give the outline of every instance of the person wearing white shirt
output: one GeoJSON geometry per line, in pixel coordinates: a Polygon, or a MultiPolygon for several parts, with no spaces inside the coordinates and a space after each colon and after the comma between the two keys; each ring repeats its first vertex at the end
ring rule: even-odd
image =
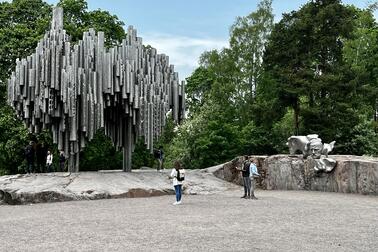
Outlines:
{"type": "Polygon", "coordinates": [[[176,202],[173,203],[173,205],[177,205],[181,204],[182,192],[182,186],[185,175],[185,171],[182,167],[180,162],[179,161],[175,161],[174,166],[169,177],[172,181],[175,190],[176,198],[176,202]]]}
{"type": "Polygon", "coordinates": [[[52,172],[52,168],[51,170],[52,166],[53,156],[51,152],[49,151],[48,150],[47,155],[46,162],[47,172],[52,172]]]}
{"type": "Polygon", "coordinates": [[[259,174],[255,163],[253,159],[251,159],[250,168],[249,166],[250,171],[251,185],[251,199],[253,199],[257,200],[259,198],[255,197],[254,193],[255,185],[254,177],[256,176],[260,176],[260,174],[259,174]]]}

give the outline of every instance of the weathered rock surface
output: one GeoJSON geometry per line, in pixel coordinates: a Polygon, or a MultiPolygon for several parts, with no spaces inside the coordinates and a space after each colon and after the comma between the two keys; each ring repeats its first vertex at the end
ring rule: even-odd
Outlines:
{"type": "MultiPolygon", "coordinates": [[[[76,173],[56,173],[6,176],[0,177],[0,204],[19,204],[79,200],[130,197],[147,197],[174,194],[172,183],[168,178],[169,170],[159,173],[154,170],[143,169],[127,173],[119,171],[86,172],[76,173]]],[[[253,156],[261,176],[255,179],[257,188],[272,190],[307,190],[378,195],[378,159],[358,156],[329,156],[337,162],[336,167],[330,172],[316,172],[313,168],[313,158],[304,159],[300,156],[276,155],[274,156],[253,156]]],[[[201,170],[188,170],[184,185],[184,194],[212,194],[238,188],[242,183],[241,174],[234,167],[241,167],[243,160],[241,156],[227,163],[201,170]]]]}
{"type": "MultiPolygon", "coordinates": [[[[329,156],[329,158],[336,160],[336,167],[330,172],[315,172],[314,167],[316,160],[311,158],[303,159],[302,155],[275,155],[273,156],[252,156],[256,162],[258,170],[261,176],[255,179],[257,188],[272,190],[306,190],[363,194],[378,195],[378,159],[369,157],[357,156],[335,155],[329,156]]],[[[214,174],[218,177],[227,181],[242,185],[242,180],[240,172],[235,169],[235,167],[241,167],[243,161],[243,157],[238,157],[219,168],[214,174]]]]}
{"type": "MultiPolygon", "coordinates": [[[[214,175],[219,178],[236,184],[241,185],[243,184],[242,179],[241,172],[237,170],[236,171],[236,167],[241,167],[244,161],[243,157],[237,157],[231,161],[219,166],[217,170],[214,171],[214,175]]],[[[266,166],[263,165],[263,163],[267,157],[268,156],[251,156],[249,157],[253,157],[254,160],[258,169],[258,171],[261,176],[257,178],[255,178],[257,188],[266,189],[266,166]]]]}
{"type": "Polygon", "coordinates": [[[333,171],[329,172],[315,172],[312,167],[314,160],[310,159],[304,159],[300,156],[275,155],[267,158],[263,164],[264,168],[267,170],[266,181],[266,188],[276,190],[308,190],[334,192],[367,194],[378,195],[378,159],[358,156],[333,155],[329,157],[336,160],[337,164],[333,171]]]}
{"type": "MultiPolygon", "coordinates": [[[[133,197],[143,197],[158,196],[170,194],[174,194],[172,182],[167,178],[171,170],[159,173],[154,170],[140,170],[129,173],[125,173],[120,171],[104,172],[57,173],[52,173],[25,175],[0,176],[0,202],[8,204],[19,204],[49,202],[65,201],[72,200],[86,200],[110,198],[133,197]]],[[[217,178],[213,174],[214,168],[201,170],[187,171],[183,189],[184,194],[210,194],[236,188],[237,186],[217,178]]]]}

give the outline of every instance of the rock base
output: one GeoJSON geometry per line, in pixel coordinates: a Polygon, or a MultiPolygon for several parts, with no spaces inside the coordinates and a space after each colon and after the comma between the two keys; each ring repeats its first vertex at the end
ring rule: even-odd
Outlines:
{"type": "MultiPolygon", "coordinates": [[[[304,159],[302,155],[275,155],[273,156],[251,156],[256,160],[258,170],[262,177],[256,179],[256,184],[258,188],[272,190],[306,190],[332,192],[351,193],[355,193],[373,195],[378,195],[378,159],[374,158],[357,156],[335,155],[329,156],[331,159],[336,160],[336,167],[330,172],[314,170],[314,160],[310,158],[304,159]]],[[[242,185],[242,181],[240,173],[235,168],[236,166],[241,167],[243,160],[241,156],[223,165],[224,166],[215,173],[215,175],[227,181],[242,185]]]]}
{"type": "MultiPolygon", "coordinates": [[[[174,193],[172,182],[168,177],[170,171],[158,172],[154,170],[139,170],[127,173],[119,171],[68,173],[57,173],[4,176],[0,177],[0,204],[22,204],[65,201],[76,200],[93,200],[98,199],[121,198],[149,197],[167,195],[173,195],[174,193]]],[[[224,181],[217,178],[212,174],[213,170],[204,169],[200,170],[187,171],[187,173],[183,188],[183,193],[192,195],[201,194],[211,194],[237,188],[235,185],[224,181]]]]}

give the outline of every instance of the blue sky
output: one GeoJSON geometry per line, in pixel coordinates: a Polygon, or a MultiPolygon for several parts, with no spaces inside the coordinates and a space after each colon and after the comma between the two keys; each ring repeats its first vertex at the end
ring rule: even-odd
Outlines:
{"type": "MultiPolygon", "coordinates": [[[[100,9],[106,10],[115,15],[127,25],[133,25],[138,31],[138,36],[142,37],[145,44],[149,44],[158,49],[158,53],[164,53],[170,56],[171,62],[179,73],[180,79],[188,77],[198,64],[198,59],[202,52],[213,49],[218,49],[228,46],[229,29],[237,16],[245,16],[256,9],[259,0],[87,0],[89,10],[100,9]]],[[[301,5],[305,4],[309,0],[273,0],[273,8],[276,22],[280,19],[282,13],[288,12],[299,9],[301,5]]],[[[361,8],[365,8],[371,0],[342,0],[346,4],[352,4],[361,8]]],[[[51,4],[56,4],[59,0],[46,0],[51,4]]]]}

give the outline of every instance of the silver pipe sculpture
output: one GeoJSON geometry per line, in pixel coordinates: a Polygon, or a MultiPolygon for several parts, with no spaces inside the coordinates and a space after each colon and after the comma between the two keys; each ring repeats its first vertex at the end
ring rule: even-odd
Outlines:
{"type": "Polygon", "coordinates": [[[8,102],[15,110],[17,114],[24,121],[30,133],[38,133],[45,129],[52,131],[53,141],[68,157],[68,171],[73,172],[79,172],[79,153],[93,137],[97,129],[104,127],[106,135],[110,137],[117,148],[123,148],[123,171],[131,171],[131,158],[137,138],[143,136],[148,149],[152,151],[154,142],[161,134],[164,126],[167,112],[172,108],[173,118],[178,123],[185,115],[185,89],[184,82],[179,82],[178,73],[174,71],[174,66],[169,64],[169,57],[163,54],[157,54],[156,49],[143,47],[142,38],[138,37],[135,29],[131,25],[127,31],[127,35],[120,45],[107,49],[104,45],[105,40],[103,31],[96,33],[94,29],[84,32],[83,39],[76,44],[72,45],[68,36],[63,28],[63,9],[59,7],[54,7],[51,28],[38,43],[34,53],[26,58],[16,61],[16,68],[8,81],[8,102]]]}

